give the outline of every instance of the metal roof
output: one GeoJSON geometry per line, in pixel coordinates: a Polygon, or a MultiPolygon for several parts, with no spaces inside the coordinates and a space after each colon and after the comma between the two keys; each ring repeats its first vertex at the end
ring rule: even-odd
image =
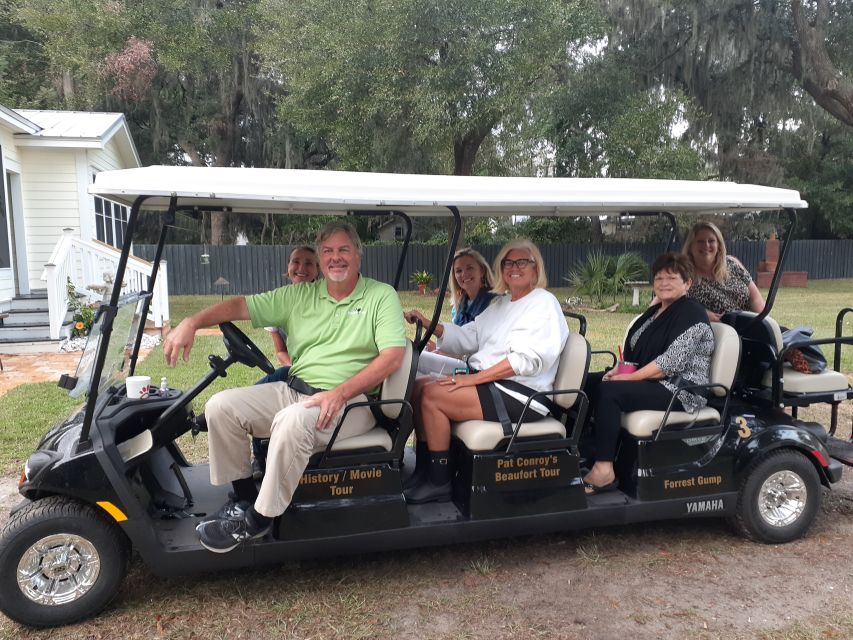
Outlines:
{"type": "Polygon", "coordinates": [[[39,132],[40,126],[22,116],[19,112],[0,105],[0,122],[4,123],[8,126],[16,133],[26,133],[30,134],[39,132]]]}
{"type": "Polygon", "coordinates": [[[795,190],[725,182],[597,178],[474,177],[245,168],[151,166],[98,173],[88,192],[131,203],[139,195],[155,196],[144,204],[144,209],[165,209],[171,195],[179,195],[181,204],[222,206],[245,212],[340,213],[353,209],[380,210],[402,209],[412,215],[446,215],[448,206],[457,206],[463,216],[527,215],[562,216],[602,215],[630,211],[662,211],[696,213],[806,208],[807,204],[795,190]]]}
{"type": "Polygon", "coordinates": [[[122,113],[115,113],[40,110],[19,109],[15,112],[42,128],[35,135],[42,138],[54,138],[99,139],[111,131],[118,124],[122,124],[124,117],[122,113]]]}
{"type": "Polygon", "coordinates": [[[16,134],[15,143],[20,146],[55,148],[79,148],[102,149],[115,136],[122,156],[126,164],[139,166],[141,162],[123,113],[114,113],[19,109],[15,112],[37,127],[36,131],[16,134]]]}

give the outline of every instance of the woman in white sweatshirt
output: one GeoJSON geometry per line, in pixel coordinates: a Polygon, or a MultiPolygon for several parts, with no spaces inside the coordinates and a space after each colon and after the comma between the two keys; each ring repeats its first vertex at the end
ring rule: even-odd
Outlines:
{"type": "MultiPolygon", "coordinates": [[[[467,355],[470,373],[417,382],[413,395],[414,414],[420,454],[415,470],[403,493],[409,503],[419,503],[450,500],[451,495],[451,470],[449,466],[450,429],[451,421],[480,420],[499,421],[500,403],[504,405],[510,420],[516,423],[526,402],[534,392],[552,390],[560,356],[568,335],[568,329],[558,300],[546,290],[547,280],[541,254],[530,240],[518,239],[502,247],[495,261],[496,293],[500,294],[486,310],[465,326],[443,323],[436,326],[435,333],[439,350],[467,355]]],[[[539,420],[549,412],[545,405],[533,401],[524,421],[539,420]]],[[[418,310],[405,313],[407,321],[428,324],[429,320],[418,310]]]]}

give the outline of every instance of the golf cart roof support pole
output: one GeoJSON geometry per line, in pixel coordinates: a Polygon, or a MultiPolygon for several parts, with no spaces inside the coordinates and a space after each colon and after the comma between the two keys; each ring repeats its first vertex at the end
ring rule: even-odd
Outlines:
{"type": "Polygon", "coordinates": [[[749,323],[751,325],[762,321],[765,317],[769,315],[775,301],[776,294],[779,288],[784,265],[786,261],[797,220],[797,214],[795,209],[785,209],[789,220],[789,225],[784,237],[780,251],[779,258],[770,286],[764,307],[760,313],[749,323]]]}
{"type": "Polygon", "coordinates": [[[94,411],[98,395],[97,390],[106,357],[118,304],[133,237],[141,205],[149,196],[138,196],[133,203],[127,223],[122,250],[116,270],[114,285],[109,304],[106,308],[102,307],[100,311],[106,315],[103,321],[100,341],[90,383],[90,388],[86,404],[83,424],[81,430],[79,442],[84,443],[89,441],[89,430],[93,420],[94,411]]]}
{"type": "Polygon", "coordinates": [[[663,217],[668,220],[670,227],[670,232],[664,253],[670,252],[677,237],[677,223],[675,217],[672,213],[667,211],[651,212],[636,212],[626,211],[619,214],[620,217],[625,216],[648,217],[654,216],[659,217],[663,217]]]}
{"type": "MultiPolygon", "coordinates": [[[[848,314],[853,313],[853,308],[847,307],[840,310],[836,318],[836,323],[835,338],[841,338],[843,334],[844,317],[848,314]]],[[[839,402],[834,402],[831,406],[831,413],[829,435],[834,436],[837,429],[838,421],[838,414],[839,402]]],[[[835,343],[834,347],[833,370],[840,372],[841,360],[841,350],[842,344],[840,341],[835,343]]],[[[853,434],[851,434],[851,441],[853,441],[853,434]]]]}
{"type": "Polygon", "coordinates": [[[671,212],[664,211],[657,214],[666,218],[670,224],[670,233],[664,254],[671,251],[677,237],[677,225],[675,217],[671,212]]]}
{"type": "Polygon", "coordinates": [[[420,353],[433,335],[433,331],[438,322],[446,293],[456,247],[460,238],[462,223],[461,217],[458,208],[454,206],[448,206],[454,221],[454,225],[449,244],[449,248],[444,270],[434,308],[432,319],[430,324],[426,329],[425,333],[421,341],[415,346],[420,353]]]}
{"type": "Polygon", "coordinates": [[[395,290],[399,291],[400,282],[402,275],[406,257],[410,242],[412,233],[412,220],[407,214],[401,211],[392,211],[393,214],[403,220],[406,226],[406,232],[404,242],[399,260],[397,269],[394,280],[394,286],[395,290]]]}
{"type": "Polygon", "coordinates": [[[177,196],[173,195],[170,199],[169,209],[163,217],[163,222],[152,266],[152,272],[148,282],[148,295],[143,301],[143,305],[140,315],[140,322],[129,361],[129,375],[134,375],[142,338],[144,334],[146,320],[152,298],[167,233],[169,226],[175,224],[175,215],[177,203],[177,196]]]}

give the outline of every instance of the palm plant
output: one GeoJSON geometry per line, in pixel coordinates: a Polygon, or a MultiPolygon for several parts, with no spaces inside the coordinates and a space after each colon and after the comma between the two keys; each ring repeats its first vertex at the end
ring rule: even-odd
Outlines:
{"type": "Polygon", "coordinates": [[[576,265],[565,280],[581,294],[590,297],[595,306],[600,306],[603,296],[609,291],[607,274],[609,265],[610,257],[603,254],[599,251],[594,251],[586,256],[586,261],[576,265]]]}
{"type": "Polygon", "coordinates": [[[594,306],[601,306],[606,295],[614,301],[619,294],[624,292],[625,283],[646,278],[647,269],[644,259],[639,254],[630,252],[622,254],[617,257],[606,255],[596,250],[587,255],[586,260],[576,265],[565,280],[581,294],[589,296],[594,306]]]}
{"type": "Polygon", "coordinates": [[[634,252],[629,252],[620,255],[615,258],[611,277],[612,289],[612,294],[614,298],[620,293],[625,293],[625,283],[647,279],[647,266],[644,259],[638,254],[634,252]]]}

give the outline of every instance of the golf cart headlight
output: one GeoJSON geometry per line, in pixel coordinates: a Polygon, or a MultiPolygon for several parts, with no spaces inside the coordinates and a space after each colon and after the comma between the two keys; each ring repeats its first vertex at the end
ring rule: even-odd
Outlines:
{"type": "Polygon", "coordinates": [[[25,464],[24,471],[24,477],[28,482],[44,468],[53,459],[46,453],[41,451],[37,451],[29,457],[25,464]]]}

